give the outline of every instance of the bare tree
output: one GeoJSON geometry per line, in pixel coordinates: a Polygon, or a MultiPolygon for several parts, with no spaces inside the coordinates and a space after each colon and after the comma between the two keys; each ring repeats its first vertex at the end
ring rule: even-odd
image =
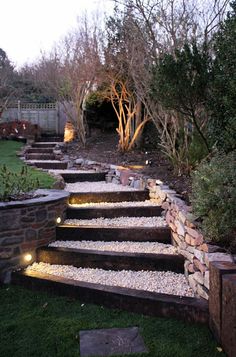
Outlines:
{"type": "Polygon", "coordinates": [[[14,69],[9,60],[4,50],[0,49],[0,118],[5,110],[7,109],[9,103],[13,97],[16,92],[16,89],[14,85],[14,75],[15,77],[14,69]]]}
{"type": "Polygon", "coordinates": [[[91,24],[86,16],[79,20],[78,27],[67,35],[48,56],[43,55],[35,70],[39,80],[43,81],[45,85],[50,87],[51,92],[57,97],[59,101],[63,104],[68,117],[73,123],[76,129],[81,142],[84,146],[86,142],[86,125],[84,115],[84,106],[86,98],[97,84],[99,80],[99,74],[101,66],[101,47],[102,35],[101,30],[95,23],[91,24]],[[67,105],[69,101],[73,106],[67,105]]]}

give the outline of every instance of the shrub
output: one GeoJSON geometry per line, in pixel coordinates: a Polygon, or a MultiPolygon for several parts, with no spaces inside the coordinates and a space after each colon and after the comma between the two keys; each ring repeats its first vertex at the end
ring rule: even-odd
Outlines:
{"type": "Polygon", "coordinates": [[[29,192],[39,187],[39,183],[38,179],[33,179],[26,166],[23,166],[19,173],[14,172],[7,169],[6,165],[3,165],[0,171],[0,201],[7,201],[23,199],[29,197],[29,192]]]}
{"type": "Polygon", "coordinates": [[[215,242],[221,245],[228,247],[232,250],[236,251],[236,223],[235,219],[236,213],[236,150],[228,154],[219,153],[208,162],[203,162],[193,174],[192,195],[191,200],[194,214],[201,219],[201,226],[206,238],[210,241],[215,242]]]}

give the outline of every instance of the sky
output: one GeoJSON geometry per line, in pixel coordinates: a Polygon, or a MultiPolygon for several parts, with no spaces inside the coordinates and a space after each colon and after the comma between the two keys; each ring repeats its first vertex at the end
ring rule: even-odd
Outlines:
{"type": "Polygon", "coordinates": [[[57,41],[71,29],[76,26],[78,16],[82,15],[86,10],[88,14],[99,9],[106,10],[108,13],[112,8],[112,0],[0,0],[1,17],[0,24],[0,47],[6,52],[8,57],[17,68],[27,63],[31,63],[39,58],[41,51],[49,51],[57,41]]]}

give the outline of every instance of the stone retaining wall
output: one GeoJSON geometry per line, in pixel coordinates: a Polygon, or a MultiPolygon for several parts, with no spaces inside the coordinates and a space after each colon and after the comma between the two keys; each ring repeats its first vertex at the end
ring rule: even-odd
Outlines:
{"type": "Polygon", "coordinates": [[[175,191],[170,189],[167,185],[164,185],[159,179],[151,179],[142,175],[120,166],[104,164],[82,159],[78,159],[72,164],[88,169],[92,168],[99,170],[108,171],[106,178],[108,182],[131,186],[137,189],[148,189],[150,193],[150,198],[156,200],[162,207],[165,210],[166,220],[171,230],[173,244],[178,248],[179,253],[185,257],[185,274],[194,292],[199,296],[205,299],[209,298],[209,263],[215,261],[234,262],[233,257],[221,248],[215,245],[207,244],[202,234],[197,228],[197,223],[195,222],[191,213],[191,207],[186,204],[175,191]]]}
{"type": "Polygon", "coordinates": [[[12,270],[25,266],[27,264],[24,260],[24,254],[29,253],[34,256],[36,248],[47,244],[56,238],[56,224],[57,217],[61,217],[62,221],[64,219],[67,206],[67,198],[70,194],[64,191],[48,190],[38,190],[37,193],[43,196],[37,198],[14,202],[0,203],[0,281],[5,282],[10,281],[10,274],[12,270]]]}

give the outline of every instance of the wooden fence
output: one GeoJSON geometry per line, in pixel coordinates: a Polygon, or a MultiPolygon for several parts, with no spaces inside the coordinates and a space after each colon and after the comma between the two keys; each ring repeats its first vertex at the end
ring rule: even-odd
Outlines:
{"type": "Polygon", "coordinates": [[[23,120],[28,121],[32,124],[37,124],[41,129],[43,133],[50,134],[54,134],[61,135],[64,133],[64,129],[66,121],[66,115],[63,109],[63,106],[59,103],[23,103],[19,102],[11,106],[6,110],[2,113],[1,121],[6,122],[18,120],[23,120]]]}

